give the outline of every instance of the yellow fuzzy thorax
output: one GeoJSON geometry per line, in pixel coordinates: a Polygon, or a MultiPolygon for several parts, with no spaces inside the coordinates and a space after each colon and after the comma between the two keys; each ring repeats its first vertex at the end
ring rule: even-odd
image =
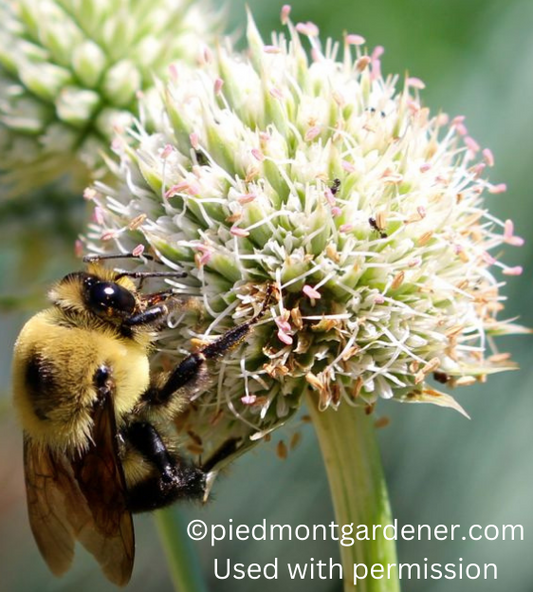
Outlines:
{"type": "Polygon", "coordinates": [[[52,448],[67,451],[82,450],[86,448],[92,429],[92,409],[98,397],[93,378],[96,371],[101,365],[112,369],[112,379],[116,387],[113,397],[116,418],[121,418],[132,410],[149,384],[148,339],[145,335],[144,344],[131,339],[121,339],[109,328],[67,327],[61,324],[62,314],[59,308],[49,308],[36,315],[26,323],[16,343],[13,370],[14,403],[24,430],[34,441],[52,448]],[[53,386],[47,393],[47,400],[39,399],[38,403],[46,410],[46,418],[38,417],[35,397],[28,388],[26,375],[28,364],[37,355],[46,368],[53,386]]]}

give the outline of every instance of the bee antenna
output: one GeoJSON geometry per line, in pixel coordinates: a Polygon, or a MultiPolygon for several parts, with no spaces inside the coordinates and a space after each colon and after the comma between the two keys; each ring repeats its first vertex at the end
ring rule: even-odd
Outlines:
{"type": "Polygon", "coordinates": [[[138,255],[132,252],[120,254],[93,254],[87,255],[83,257],[83,262],[88,263],[103,260],[113,259],[132,258],[143,258],[149,260],[154,260],[153,256],[146,254],[142,254],[138,255]]]}
{"type": "Polygon", "coordinates": [[[120,272],[116,275],[116,279],[118,279],[125,276],[130,277],[137,279],[142,279],[150,277],[158,277],[179,278],[183,278],[189,275],[185,272],[171,271],[156,271],[152,272],[148,271],[124,271],[126,270],[120,272]]]}

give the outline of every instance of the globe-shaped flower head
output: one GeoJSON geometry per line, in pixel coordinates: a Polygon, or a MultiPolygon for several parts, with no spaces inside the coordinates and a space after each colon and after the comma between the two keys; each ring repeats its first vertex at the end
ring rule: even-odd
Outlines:
{"type": "Polygon", "coordinates": [[[516,275],[521,271],[498,260],[502,243],[520,244],[510,221],[503,223],[488,214],[482,199],[505,188],[485,181],[486,168],[494,164],[490,150],[481,150],[467,132],[462,118],[431,114],[419,101],[420,79],[381,76],[379,47],[368,55],[361,36],[346,35],[341,45],[329,41],[322,50],[313,24],[292,25],[284,12],[289,37],[275,35],[271,45],[263,43],[251,19],[248,26],[248,51],[241,56],[227,46],[217,48],[198,69],[178,63],[161,92],[163,107],[154,106],[155,132],[139,126],[128,137],[118,141],[120,189],[101,188],[93,194],[97,213],[88,239],[91,250],[132,250],[150,246],[169,268],[182,268],[189,274],[178,287],[202,300],[203,315],[185,314],[164,339],[165,355],[182,355],[191,348],[191,337],[206,341],[259,311],[269,284],[276,291],[267,314],[237,353],[221,361],[215,382],[198,398],[184,422],[192,449],[205,452],[206,441],[214,447],[230,434],[251,445],[296,412],[306,391],[313,392],[319,409],[363,405],[370,411],[380,398],[432,403],[461,409],[454,399],[431,386],[433,377],[452,386],[483,380],[488,373],[512,367],[506,357],[492,350],[490,336],[520,329],[495,317],[502,308],[501,274],[516,275]],[[310,59],[302,44],[302,37],[311,43],[310,59]]]}

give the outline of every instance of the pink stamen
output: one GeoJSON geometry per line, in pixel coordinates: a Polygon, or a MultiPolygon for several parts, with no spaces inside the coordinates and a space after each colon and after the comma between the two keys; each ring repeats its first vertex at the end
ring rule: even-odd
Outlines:
{"type": "Polygon", "coordinates": [[[201,191],[200,185],[193,181],[184,180],[179,183],[171,187],[166,191],[164,195],[167,199],[179,193],[186,193],[190,195],[198,195],[201,191]]]}
{"type": "Polygon", "coordinates": [[[305,295],[311,299],[320,299],[321,295],[316,289],[309,285],[305,285],[302,290],[302,291],[305,295]]]}
{"type": "Polygon", "coordinates": [[[212,62],[213,58],[213,54],[211,50],[208,46],[204,46],[202,51],[202,55],[204,64],[208,64],[212,62]]]}
{"type": "Polygon", "coordinates": [[[472,137],[468,136],[464,137],[464,142],[467,147],[471,152],[476,153],[480,150],[480,146],[479,145],[472,137]]]}
{"type": "Polygon", "coordinates": [[[214,89],[215,95],[219,95],[221,92],[224,82],[221,78],[217,78],[215,81],[214,85],[214,89]]]}
{"type": "Polygon", "coordinates": [[[143,244],[139,244],[132,250],[132,254],[134,257],[138,257],[144,253],[145,247],[143,244]]]}
{"type": "Polygon", "coordinates": [[[518,276],[522,274],[523,270],[522,266],[517,266],[515,267],[508,267],[502,270],[504,275],[514,276],[518,276]]]}
{"type": "Polygon", "coordinates": [[[250,235],[249,231],[237,226],[234,226],[230,228],[230,233],[235,236],[237,237],[244,238],[250,235]]]}
{"type": "Polygon", "coordinates": [[[100,206],[96,206],[94,209],[93,214],[93,220],[99,225],[103,225],[105,217],[104,215],[104,211],[100,206]]]}
{"type": "Polygon", "coordinates": [[[251,150],[251,153],[254,158],[260,162],[263,162],[265,159],[265,155],[258,149],[255,148],[251,150]]]}
{"type": "Polygon", "coordinates": [[[488,188],[489,193],[494,194],[499,194],[503,193],[507,190],[507,186],[504,182],[496,185],[489,185],[488,188]]]}
{"type": "Polygon", "coordinates": [[[330,188],[329,187],[324,191],[324,195],[326,199],[326,200],[330,206],[334,206],[336,202],[335,198],[330,188]]]}
{"type": "Polygon", "coordinates": [[[486,163],[489,167],[493,167],[494,165],[494,157],[492,151],[487,148],[482,151],[483,158],[484,158],[486,163]]]}
{"type": "Polygon", "coordinates": [[[394,184],[398,184],[402,182],[403,180],[403,175],[397,173],[389,172],[391,171],[387,171],[382,175],[382,179],[385,183],[394,184]]]}
{"type": "Polygon", "coordinates": [[[212,256],[212,248],[207,245],[199,244],[194,247],[201,253],[201,255],[198,253],[195,258],[199,266],[201,267],[207,264],[211,260],[212,256]]]}
{"type": "Polygon", "coordinates": [[[416,77],[410,77],[406,79],[406,82],[407,86],[421,90],[425,88],[425,83],[420,79],[416,77]]]}
{"type": "Polygon", "coordinates": [[[192,132],[189,136],[190,141],[191,145],[194,150],[198,150],[200,146],[199,145],[199,137],[197,133],[196,132],[192,132]]]}
{"type": "Polygon", "coordinates": [[[170,64],[168,68],[169,76],[172,81],[172,82],[176,83],[178,80],[178,69],[176,65],[177,64],[170,64]]]}
{"type": "Polygon", "coordinates": [[[385,50],[383,46],[376,46],[372,52],[371,57],[372,60],[377,59],[378,59],[384,54],[385,50]]]}
{"type": "Polygon", "coordinates": [[[482,257],[483,261],[489,265],[494,265],[492,264],[496,263],[496,259],[491,255],[487,252],[485,252],[487,251],[483,252],[482,257]]]}
{"type": "Polygon", "coordinates": [[[371,64],[371,79],[374,80],[381,78],[381,62],[378,58],[373,58],[371,64]]]}
{"type": "Polygon", "coordinates": [[[506,220],[503,226],[503,237],[505,240],[509,239],[513,236],[514,232],[514,222],[511,220],[506,220]]]}
{"type": "Polygon", "coordinates": [[[363,45],[366,43],[366,39],[362,36],[357,34],[348,34],[345,38],[345,42],[349,45],[353,45],[358,46],[363,45]]]}
{"type": "Polygon", "coordinates": [[[513,246],[519,247],[524,245],[525,241],[522,237],[514,236],[513,237],[506,241],[505,242],[510,245],[513,246]]]}
{"type": "Polygon", "coordinates": [[[426,210],[424,206],[418,206],[417,208],[417,212],[422,220],[424,218],[426,217],[426,210]]]}
{"type": "Polygon", "coordinates": [[[424,173],[428,171],[432,168],[432,165],[429,163],[423,163],[419,168],[420,172],[424,173]]]}
{"type": "Polygon", "coordinates": [[[246,396],[242,396],[240,400],[245,405],[252,405],[256,402],[257,398],[257,396],[255,395],[244,395],[246,396]]]}
{"type": "Polygon", "coordinates": [[[485,163],[481,163],[481,162],[473,166],[471,170],[476,177],[479,177],[486,167],[487,166],[485,163]]]}
{"type": "Polygon", "coordinates": [[[291,331],[291,326],[289,322],[282,316],[279,316],[274,319],[276,324],[281,331],[287,332],[291,331]]]}
{"type": "Polygon", "coordinates": [[[205,253],[202,255],[198,256],[196,260],[197,260],[199,267],[202,267],[208,264],[212,257],[212,253],[205,253]]]}
{"type": "Polygon", "coordinates": [[[284,26],[288,23],[291,10],[291,6],[289,5],[283,5],[281,11],[281,16],[280,14],[281,22],[284,26]]]}
{"type": "Polygon", "coordinates": [[[341,215],[342,211],[340,207],[336,206],[333,206],[331,209],[331,213],[333,217],[337,217],[337,216],[341,215]]]}
{"type": "Polygon", "coordinates": [[[374,303],[377,304],[383,304],[385,301],[384,296],[381,294],[376,294],[374,298],[374,303]]]}
{"type": "Polygon", "coordinates": [[[237,200],[240,204],[244,204],[249,203],[253,201],[257,198],[257,195],[252,193],[247,193],[249,194],[243,194],[237,198],[237,200]]]}
{"type": "Polygon", "coordinates": [[[101,240],[105,241],[113,239],[117,236],[117,232],[114,230],[107,230],[101,234],[101,240]]]}
{"type": "Polygon", "coordinates": [[[319,28],[312,22],[309,21],[305,23],[296,23],[296,31],[300,33],[309,37],[317,37],[319,34],[319,28]]]}
{"type": "Polygon", "coordinates": [[[289,335],[284,332],[280,329],[277,334],[278,339],[283,343],[287,345],[292,345],[293,341],[293,338],[289,335]]]}
{"type": "Polygon", "coordinates": [[[277,54],[281,53],[281,48],[277,47],[279,46],[271,45],[266,45],[263,47],[263,51],[268,54],[277,54]]]}
{"type": "Polygon", "coordinates": [[[504,228],[504,242],[513,246],[522,246],[524,243],[524,239],[520,237],[514,235],[514,224],[512,220],[509,219],[505,221],[504,228]]]}
{"type": "Polygon", "coordinates": [[[165,160],[174,150],[174,148],[171,144],[167,144],[161,152],[161,159],[165,160]]]}
{"type": "Polygon", "coordinates": [[[283,100],[284,98],[284,96],[281,90],[275,87],[272,87],[269,91],[270,95],[275,98],[279,100],[283,100]]]}
{"type": "Polygon", "coordinates": [[[344,233],[351,232],[349,231],[353,230],[353,225],[348,223],[346,224],[342,224],[339,228],[339,232],[344,233]]]}
{"type": "Polygon", "coordinates": [[[309,141],[308,142],[313,140],[319,135],[321,131],[319,126],[314,126],[310,128],[309,128],[306,133],[304,137],[305,141],[309,141]]]}
{"type": "Polygon", "coordinates": [[[356,171],[355,166],[351,163],[345,160],[344,159],[341,163],[342,168],[346,171],[350,173],[352,173],[356,171]]]}

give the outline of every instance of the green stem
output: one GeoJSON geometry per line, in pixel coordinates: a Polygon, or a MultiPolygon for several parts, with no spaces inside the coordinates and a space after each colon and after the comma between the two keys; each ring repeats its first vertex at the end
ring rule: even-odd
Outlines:
{"type": "MultiPolygon", "coordinates": [[[[355,540],[352,546],[339,546],[344,574],[344,590],[352,592],[400,592],[397,571],[397,561],[394,541],[387,540],[383,535],[383,528],[393,522],[372,418],[366,415],[363,409],[343,405],[339,411],[330,408],[322,412],[318,410],[315,398],[309,393],[307,402],[320,445],[327,472],[337,524],[341,530],[343,525],[354,524],[351,536],[355,540]],[[375,538],[373,534],[373,525],[381,525],[375,538]],[[358,565],[356,586],[354,582],[354,564],[358,565]],[[367,531],[369,540],[357,540],[357,534],[361,539],[367,531]],[[394,565],[389,578],[388,565],[394,565]],[[365,565],[369,574],[363,580],[365,565]]],[[[392,526],[385,533],[391,538],[392,526]]]]}
{"type": "Polygon", "coordinates": [[[155,518],[159,533],[165,552],[171,576],[176,592],[208,592],[198,561],[196,553],[186,531],[186,523],[178,510],[173,507],[155,512],[155,518]]]}

